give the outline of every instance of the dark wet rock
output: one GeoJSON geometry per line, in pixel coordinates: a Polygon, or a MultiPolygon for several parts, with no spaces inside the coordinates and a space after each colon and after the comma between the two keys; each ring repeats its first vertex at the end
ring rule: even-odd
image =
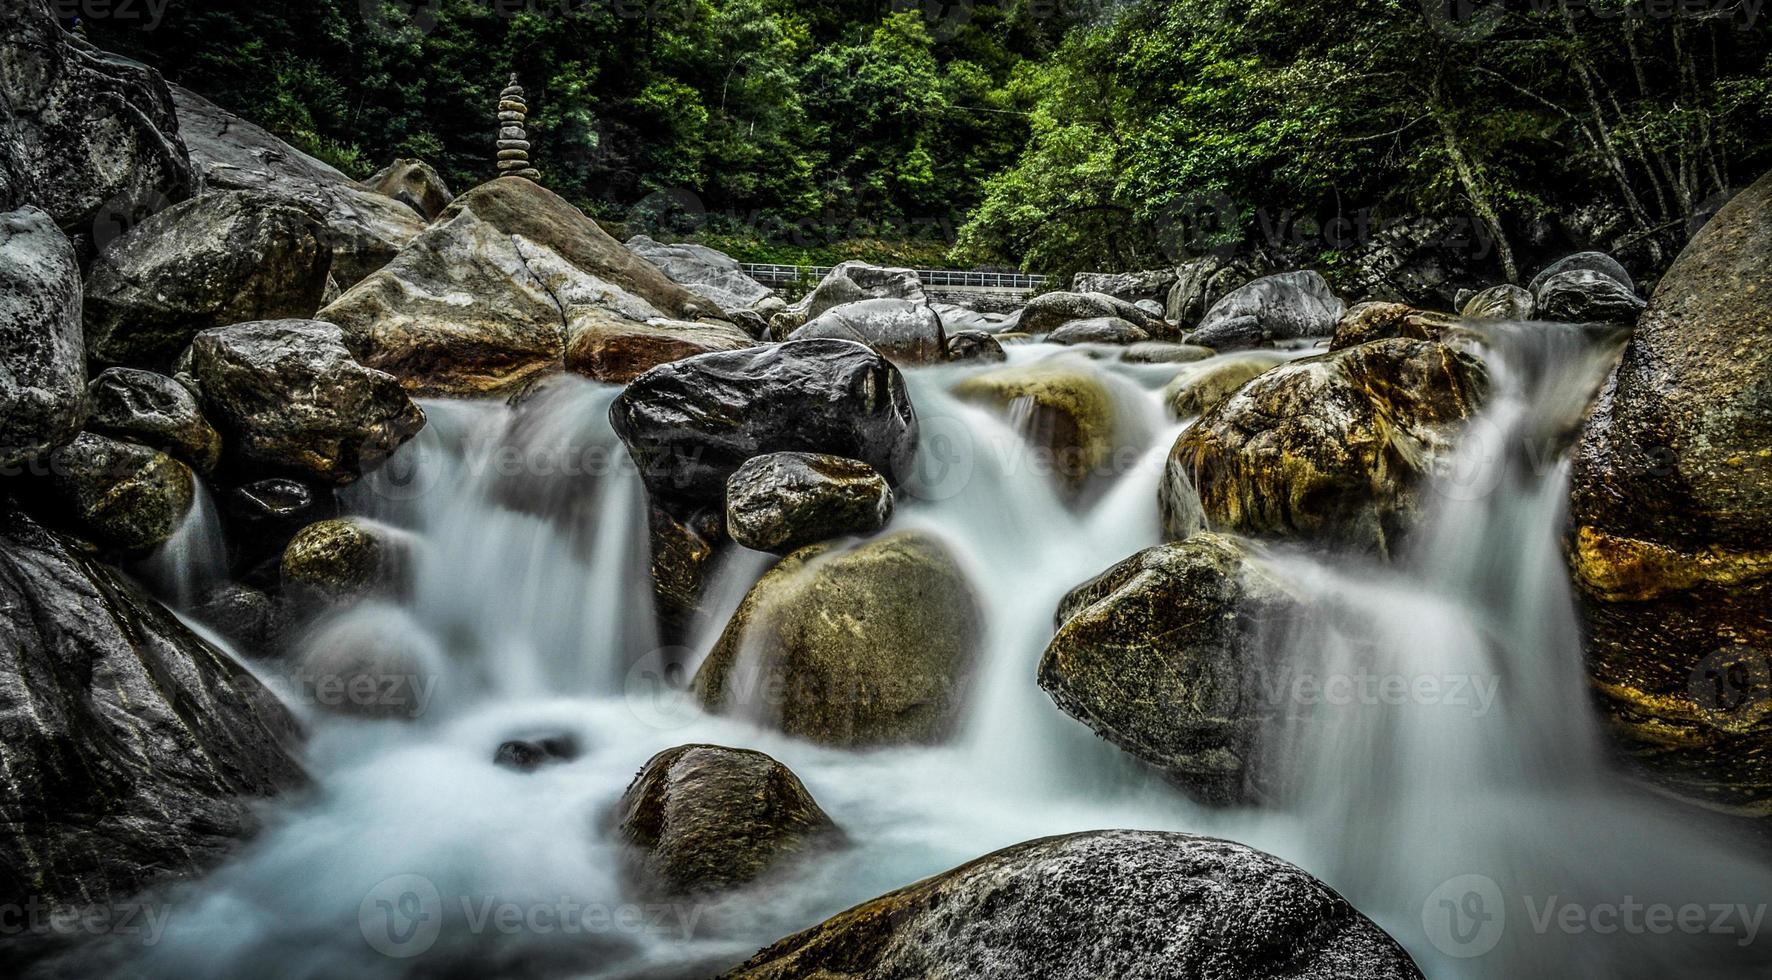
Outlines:
{"type": "Polygon", "coordinates": [[[196,191],[197,179],[179,132],[167,86],[154,69],[105,53],[60,28],[55,6],[41,0],[12,0],[0,8],[0,105],[4,105],[11,138],[0,145],[9,155],[3,168],[18,184],[15,204],[29,201],[47,211],[64,231],[96,244],[196,191]]]}
{"type": "Polygon", "coordinates": [[[1179,371],[1164,390],[1164,401],[1173,417],[1179,420],[1202,415],[1227,399],[1251,380],[1288,360],[1282,353],[1266,351],[1246,351],[1217,357],[1207,362],[1199,362],[1179,371]]]}
{"type": "Polygon", "coordinates": [[[728,980],[831,980],[838,977],[965,977],[971,980],[1071,980],[1085,977],[1124,980],[1419,980],[1421,974],[1401,946],[1321,881],[1283,861],[1240,844],[1190,834],[1110,830],[1034,840],[1008,848],[848,910],[812,928],[781,940],[722,976],[728,980]]]}
{"type": "Polygon", "coordinates": [[[1331,336],[1347,307],[1332,291],[1322,276],[1312,270],[1277,274],[1253,281],[1224,296],[1205,315],[1190,341],[1223,350],[1226,346],[1212,341],[1222,324],[1244,317],[1255,317],[1263,337],[1278,340],[1331,336]]]}
{"type": "Polygon", "coordinates": [[[58,909],[126,899],[150,884],[187,875],[216,864],[255,828],[255,806],[304,777],[284,747],[294,736],[294,723],[279,701],[226,655],[202,641],[128,580],[10,508],[0,508],[0,631],[0,703],[0,767],[7,775],[7,791],[0,799],[0,867],[0,904],[19,909],[30,900],[58,909]]]}
{"type": "Polygon", "coordinates": [[[494,764],[522,772],[530,772],[549,764],[572,761],[580,756],[580,747],[576,738],[570,735],[554,735],[531,738],[507,740],[499,745],[495,752],[494,764]]]}
{"type": "Polygon", "coordinates": [[[1385,302],[1365,302],[1352,307],[1337,324],[1329,350],[1337,351],[1384,339],[1441,340],[1457,326],[1458,319],[1448,314],[1421,310],[1404,304],[1385,302]]]}
{"type": "Polygon", "coordinates": [[[1158,496],[1168,536],[1179,540],[1204,527],[1253,536],[1282,536],[1390,553],[1419,517],[1421,480],[1451,457],[1455,438],[1487,392],[1487,374],[1479,362],[1453,348],[1434,342],[1390,339],[1291,362],[1266,371],[1203,416],[1177,439],[1158,496]]]}
{"type": "Polygon", "coordinates": [[[725,539],[723,502],[690,510],[680,518],[649,500],[648,513],[649,568],[652,583],[655,609],[665,642],[684,640],[698,624],[703,611],[704,586],[725,539]]]}
{"type": "Polygon", "coordinates": [[[726,311],[754,309],[758,303],[774,295],[772,290],[744,273],[739,263],[726,254],[700,244],[662,244],[644,235],[628,239],[628,248],[657,267],[671,280],[713,301],[726,311]]]}
{"type": "Polygon", "coordinates": [[[946,338],[940,317],[926,304],[897,299],[870,299],[836,306],[824,312],[797,329],[788,337],[791,341],[823,338],[851,340],[865,345],[896,363],[910,365],[938,363],[946,359],[946,338]]]}
{"type": "Polygon", "coordinates": [[[1116,443],[1117,418],[1112,397],[1101,375],[1080,358],[1069,356],[1036,363],[1006,366],[967,376],[955,386],[952,393],[965,400],[986,404],[1006,413],[1020,404],[1031,406],[1025,430],[1031,449],[1040,455],[1029,462],[1046,467],[1059,481],[1062,489],[1074,496],[1082,491],[1092,476],[1111,460],[1116,443]]]}
{"type": "Polygon", "coordinates": [[[909,472],[917,442],[917,421],[901,376],[889,361],[862,345],[846,340],[819,339],[695,357],[661,366],[636,379],[611,405],[611,423],[630,451],[654,500],[670,508],[723,500],[727,480],[747,460],[767,453],[796,450],[842,456],[866,462],[895,486],[909,472]]]}
{"type": "Polygon", "coordinates": [[[399,595],[408,588],[414,543],[405,532],[361,518],[353,517],[320,521],[299,531],[285,548],[281,563],[281,580],[285,597],[305,612],[345,605],[370,597],[399,595]]]}
{"type": "Polygon", "coordinates": [[[86,386],[91,415],[87,425],[88,431],[113,436],[166,452],[206,474],[212,473],[219,460],[222,447],[221,435],[203,416],[194,395],[174,379],[148,371],[126,368],[111,368],[98,375],[86,386]]]}
{"type": "Polygon", "coordinates": [[[1538,315],[1546,319],[1575,323],[1634,323],[1638,315],[1647,304],[1633,289],[1600,272],[1578,269],[1561,272],[1542,280],[1534,294],[1538,315]]]}
{"type": "Polygon", "coordinates": [[[216,192],[172,206],[131,229],[101,253],[86,277],[84,316],[88,355],[100,364],[163,368],[203,329],[254,320],[309,317],[321,306],[331,253],[321,241],[321,228],[305,209],[266,193],[216,192]]]}
{"type": "Polygon", "coordinates": [[[1476,320],[1517,321],[1531,320],[1536,314],[1536,305],[1532,293],[1516,285],[1504,284],[1494,286],[1472,295],[1464,302],[1457,305],[1463,318],[1476,320]]]}
{"type": "Polygon", "coordinates": [[[941,742],[953,732],[982,634],[982,611],[964,573],[944,546],[929,535],[911,532],[888,535],[845,550],[829,544],[811,546],[785,557],[752,587],[693,679],[697,699],[711,711],[761,719],[787,733],[828,745],[857,746],[941,742]]]}
{"type": "Polygon", "coordinates": [[[867,463],[841,457],[809,453],[789,452],[759,456],[743,464],[728,481],[726,495],[726,527],[733,540],[748,548],[781,554],[837,537],[872,534],[885,526],[894,509],[893,493],[884,478],[867,463]]]}
{"type": "Polygon", "coordinates": [[[1220,351],[1230,351],[1266,346],[1278,338],[1263,327],[1260,319],[1253,314],[1216,320],[1191,332],[1186,337],[1187,344],[1201,346],[1220,351]]]}
{"type": "Polygon", "coordinates": [[[621,798],[616,813],[616,833],[634,849],[634,873],[643,892],[662,895],[708,894],[737,887],[784,868],[791,860],[841,844],[843,834],[789,769],[762,752],[709,745],[686,745],[663,751],[650,759],[621,798]]]}
{"type": "Polygon", "coordinates": [[[1150,340],[1150,334],[1128,321],[1119,317],[1096,317],[1079,320],[1074,320],[1055,330],[1046,338],[1049,343],[1065,345],[1092,344],[1127,345],[1150,340]]]}
{"type": "Polygon", "coordinates": [[[1290,603],[1279,583],[1253,560],[1249,546],[1229,537],[1204,532],[1181,543],[1158,546],[1132,556],[1066,595],[1057,613],[1057,632],[1039,663],[1038,681],[1061,709],[1128,753],[1157,768],[1198,799],[1214,803],[1243,802],[1259,798],[1259,774],[1254,767],[1260,730],[1269,712],[1258,685],[1262,675],[1260,625],[1283,614],[1290,603]]]}
{"type": "Polygon", "coordinates": [[[727,322],[696,322],[656,319],[643,323],[616,315],[585,314],[576,321],[567,342],[565,365],[569,371],[606,383],[624,384],[657,366],[706,353],[737,350],[758,346],[749,333],[727,322]]]}
{"type": "Polygon", "coordinates": [[[87,432],[51,453],[48,481],[55,497],[44,506],[67,520],[79,534],[103,546],[125,552],[146,552],[176,534],[193,504],[196,479],[188,466],[158,451],[87,432]]]}
{"type": "Polygon", "coordinates": [[[240,583],[229,582],[217,587],[198,599],[190,611],[190,615],[252,655],[268,655],[274,653],[282,637],[282,624],[277,603],[265,591],[240,583]]]}
{"type": "Polygon", "coordinates": [[[86,373],[81,318],[81,281],[72,244],[46,213],[31,206],[0,216],[0,469],[17,467],[72,439],[79,432],[86,414],[83,395],[86,373]]]}
{"type": "Polygon", "coordinates": [[[947,355],[949,360],[957,362],[972,361],[987,363],[1002,362],[1006,360],[1007,356],[997,338],[990,334],[982,331],[968,330],[947,334],[947,355]]]}
{"type": "Polygon", "coordinates": [[[1153,364],[1188,363],[1210,358],[1217,353],[1214,349],[1194,344],[1152,341],[1133,344],[1122,353],[1121,359],[1129,363],[1153,364]]]}
{"type": "Polygon", "coordinates": [[[1571,254],[1553,263],[1538,273],[1527,287],[1527,293],[1538,295],[1544,283],[1556,276],[1569,271],[1589,271],[1601,274],[1624,286],[1630,292],[1635,292],[1636,284],[1626,269],[1612,257],[1602,252],[1589,251],[1571,254]]]}
{"type": "Polygon", "coordinates": [[[362,183],[365,188],[393,199],[409,207],[419,218],[428,223],[438,217],[454,200],[454,196],[440,174],[427,163],[420,160],[399,158],[362,183]]]}
{"type": "Polygon", "coordinates": [[[1573,457],[1570,557],[1589,632],[1587,665],[1613,726],[1623,736],[1636,762],[1674,792],[1705,805],[1764,817],[1772,804],[1772,543],[1772,287],[1772,175],[1735,197],[1695,236],[1662,279],[1616,369],[1586,421],[1573,457]]]}
{"type": "Polygon", "coordinates": [[[1022,311],[1017,330],[1034,335],[1051,333],[1073,321],[1117,316],[1149,334],[1146,339],[1171,337],[1174,332],[1161,318],[1152,316],[1128,301],[1097,293],[1048,292],[1032,299],[1022,311]]]}
{"type": "Polygon", "coordinates": [[[179,370],[191,379],[206,415],[224,435],[227,465],[240,472],[283,474],[344,486],[378,465],[423,427],[425,417],[392,376],[357,364],[343,344],[339,329],[328,322],[278,319],[213,328],[198,334],[180,361],[179,370]]]}

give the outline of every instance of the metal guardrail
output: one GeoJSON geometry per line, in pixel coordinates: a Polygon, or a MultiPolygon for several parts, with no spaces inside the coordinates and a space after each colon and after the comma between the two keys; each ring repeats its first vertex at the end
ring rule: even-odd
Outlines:
{"type": "MultiPolygon", "coordinates": [[[[1049,278],[1041,275],[950,270],[913,270],[927,287],[999,289],[1031,291],[1043,289],[1049,278]]],[[[831,267],[741,263],[741,270],[764,285],[788,284],[804,280],[813,281],[821,280],[832,271],[831,267]]]]}

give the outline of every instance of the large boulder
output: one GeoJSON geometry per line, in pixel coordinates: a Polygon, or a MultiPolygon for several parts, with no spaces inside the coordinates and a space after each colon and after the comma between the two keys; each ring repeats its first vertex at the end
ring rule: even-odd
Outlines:
{"type": "MultiPolygon", "coordinates": [[[[1195,337],[1210,336],[1218,324],[1242,317],[1255,317],[1265,337],[1282,340],[1331,336],[1346,309],[1345,304],[1335,295],[1321,275],[1313,271],[1279,273],[1253,281],[1223,296],[1203,317],[1195,337]]],[[[1215,347],[1220,346],[1203,339],[1192,341],[1215,347]]]]}
{"type": "Polygon", "coordinates": [[[453,201],[455,197],[440,174],[426,162],[413,159],[399,158],[363,182],[364,188],[393,199],[407,206],[425,222],[434,221],[453,201]]]}
{"type": "Polygon", "coordinates": [[[1227,399],[1251,380],[1288,360],[1283,353],[1271,351],[1242,351],[1191,364],[1177,371],[1176,376],[1164,387],[1163,400],[1173,418],[1183,420],[1202,415],[1227,399]]]}
{"type": "Polygon", "coordinates": [[[1523,321],[1532,319],[1536,312],[1536,304],[1531,292],[1512,283],[1493,286],[1476,293],[1459,306],[1461,316],[1465,319],[1503,321],[1523,321]]]}
{"type": "Polygon", "coordinates": [[[180,371],[191,380],[206,415],[225,436],[225,461],[239,473],[267,472],[344,486],[379,464],[423,427],[425,416],[390,375],[358,365],[343,344],[340,329],[326,322],[293,319],[242,323],[200,332],[180,360],[180,371]]]}
{"type": "Polygon", "coordinates": [[[873,299],[844,304],[827,310],[790,334],[790,340],[828,338],[852,340],[864,344],[896,363],[910,365],[938,363],[946,359],[946,338],[941,319],[927,304],[898,299],[873,299]]]}
{"type": "Polygon", "coordinates": [[[0,216],[0,468],[11,468],[39,457],[75,437],[86,416],[83,394],[86,370],[81,322],[81,283],[73,247],[48,214],[32,206],[0,216]]]}
{"type": "Polygon", "coordinates": [[[632,455],[655,502],[676,509],[723,500],[727,481],[746,460],[775,451],[806,451],[847,457],[867,463],[894,485],[909,473],[918,441],[917,420],[901,375],[889,361],[860,344],[844,340],[818,339],[694,357],[655,368],[632,382],[611,406],[610,421],[632,455]]]}
{"type": "Polygon", "coordinates": [[[691,320],[720,313],[713,303],[688,292],[613,239],[576,207],[531,181],[496,179],[458,197],[435,222],[385,266],[350,289],[317,315],[342,327],[348,344],[365,365],[392,373],[414,392],[437,395],[473,395],[509,391],[566,367],[567,352],[580,330],[605,330],[610,316],[643,325],[655,320],[691,320]]]}
{"type": "Polygon", "coordinates": [[[665,896],[707,894],[737,887],[782,869],[791,859],[840,843],[843,836],[792,771],[763,752],[710,745],[684,745],[653,755],[625,792],[615,812],[617,834],[634,849],[636,877],[642,892],[665,896]]]}
{"type": "Polygon", "coordinates": [[[1543,280],[1533,294],[1539,316],[1552,320],[1577,323],[1632,323],[1647,304],[1633,289],[1605,274],[1587,269],[1574,269],[1558,273],[1543,280]]]}
{"type": "Polygon", "coordinates": [[[784,558],[751,588],[694,678],[694,694],[707,709],[764,722],[787,733],[828,745],[859,746],[940,742],[951,734],[957,722],[981,637],[983,614],[964,572],[940,541],[919,532],[889,535],[843,551],[830,544],[807,547],[784,558]]]}
{"type": "Polygon", "coordinates": [[[874,266],[860,261],[846,261],[833,268],[812,292],[784,312],[793,326],[802,325],[841,305],[871,299],[895,299],[920,304],[927,303],[927,298],[921,280],[912,269],[874,266]]]}
{"type": "Polygon", "coordinates": [[[1046,338],[1047,342],[1061,345],[1094,344],[1127,345],[1151,340],[1150,335],[1143,329],[1120,317],[1111,316],[1074,320],[1055,330],[1046,338]]]}
{"type": "Polygon", "coordinates": [[[833,980],[840,977],[935,977],[975,980],[1070,980],[1086,977],[1126,980],[1419,980],[1421,974],[1401,946],[1321,881],[1288,863],[1240,844],[1188,834],[1112,829],[1024,842],[868,902],[766,948],[722,977],[728,980],[833,980]]]}
{"type": "Polygon", "coordinates": [[[1018,330],[1035,335],[1050,333],[1074,321],[1106,317],[1114,317],[1127,321],[1154,338],[1170,337],[1173,333],[1162,319],[1148,313],[1131,302],[1100,293],[1076,293],[1055,291],[1043,294],[1030,301],[1021,313],[1018,330]]]}
{"type": "Polygon", "coordinates": [[[671,280],[715,302],[723,310],[742,310],[754,308],[761,301],[773,295],[773,291],[745,274],[737,261],[714,249],[699,244],[662,244],[644,235],[628,239],[627,248],[655,265],[671,280]]]}
{"type": "Polygon", "coordinates": [[[748,333],[729,323],[718,321],[695,322],[661,319],[641,322],[618,315],[588,312],[575,322],[566,342],[565,366],[570,371],[601,382],[625,384],[657,366],[706,353],[737,350],[758,346],[748,333]]]}
{"type": "Polygon", "coordinates": [[[841,457],[810,453],[788,452],[757,456],[740,467],[726,483],[726,526],[733,540],[748,548],[781,554],[837,537],[872,534],[884,527],[894,510],[894,496],[884,477],[866,463],[841,457]]]}
{"type": "Polygon", "coordinates": [[[1603,252],[1587,251],[1572,254],[1561,259],[1544,268],[1535,276],[1526,289],[1529,294],[1536,295],[1546,281],[1565,272],[1578,271],[1592,271],[1605,276],[1622,285],[1634,294],[1637,286],[1630,274],[1619,262],[1603,252]]]}
{"type": "Polygon", "coordinates": [[[1006,413],[1027,405],[1024,434],[1029,441],[1030,463],[1052,474],[1066,493],[1075,496],[1087,486],[1091,476],[1111,461],[1116,443],[1117,414],[1111,394],[1101,374],[1080,358],[1070,355],[1029,364],[1010,365],[966,376],[952,390],[960,399],[985,404],[1006,413]]]}
{"type": "Polygon", "coordinates": [[[348,288],[385,264],[425,228],[425,221],[408,206],[388,196],[365,189],[334,168],[294,148],[258,126],[179,86],[171,87],[181,133],[206,190],[247,190],[275,194],[306,208],[322,222],[325,243],[331,255],[331,275],[341,287],[348,288]]]}
{"type": "Polygon", "coordinates": [[[242,667],[186,629],[176,618],[120,574],[81,555],[77,547],[8,507],[0,507],[0,650],[0,747],[7,783],[0,810],[0,906],[82,908],[129,897],[145,886],[214,865],[253,828],[262,799],[303,780],[300,768],[284,750],[296,727],[283,706],[242,667]]]}
{"type": "Polygon", "coordinates": [[[1057,614],[1058,630],[1039,663],[1038,682],[1060,708],[1132,755],[1153,766],[1197,798],[1214,804],[1259,799],[1262,780],[1254,762],[1260,729],[1272,706],[1263,700],[1260,624],[1282,614],[1290,603],[1280,583],[1266,572],[1239,540],[1205,532],[1180,543],[1153,547],[1121,562],[1064,597],[1057,614]]]}
{"type": "Polygon", "coordinates": [[[1177,269],[1177,278],[1166,299],[1164,314],[1168,320],[1178,323],[1198,323],[1210,308],[1226,295],[1269,271],[1265,265],[1252,257],[1238,257],[1210,254],[1185,263],[1177,269]]]}
{"type": "Polygon", "coordinates": [[[64,516],[81,535],[108,548],[129,552],[144,552],[165,542],[181,527],[195,499],[195,477],[188,466],[158,451],[87,432],[51,453],[49,485],[55,497],[45,503],[48,510],[64,516]]]}
{"type": "Polygon", "coordinates": [[[84,322],[88,356],[100,364],[163,368],[203,329],[246,321],[310,317],[321,306],[331,255],[321,240],[322,230],[306,209],[271,195],[252,192],[216,192],[172,206],[129,230],[101,253],[88,272],[85,288],[84,322]]]}
{"type": "Polygon", "coordinates": [[[1287,536],[1390,554],[1419,516],[1421,480],[1451,457],[1455,439],[1487,390],[1487,375],[1481,364],[1458,350],[1436,342],[1389,339],[1300,360],[1267,370],[1210,411],[1179,437],[1171,452],[1159,496],[1165,531],[1176,540],[1203,528],[1260,536],[1287,536]]]}
{"type": "Polygon", "coordinates": [[[1651,770],[1678,792],[1711,805],[1765,814],[1772,799],[1772,571],[1772,321],[1772,176],[1767,176],[1729,203],[1695,236],[1663,278],[1585,425],[1573,457],[1570,554],[1589,632],[1588,667],[1615,724],[1651,770]]]}
{"type": "Polygon", "coordinates": [[[1421,310],[1404,304],[1379,301],[1371,301],[1358,304],[1348,310],[1336,326],[1329,350],[1333,351],[1350,348],[1377,340],[1399,338],[1417,340],[1441,340],[1458,326],[1458,318],[1443,313],[1421,310]]]}
{"type": "Polygon", "coordinates": [[[63,31],[51,5],[43,0],[12,0],[0,8],[0,105],[5,105],[4,126],[11,136],[0,143],[9,157],[4,168],[15,187],[13,204],[29,202],[43,208],[63,230],[87,240],[107,237],[107,227],[129,226],[196,191],[197,179],[178,128],[167,86],[155,70],[106,53],[63,31]]]}
{"type": "Polygon", "coordinates": [[[209,475],[217,465],[222,448],[222,437],[203,415],[192,392],[172,378],[148,371],[126,368],[111,368],[98,375],[87,385],[87,398],[90,409],[87,431],[114,436],[164,451],[209,475]]]}

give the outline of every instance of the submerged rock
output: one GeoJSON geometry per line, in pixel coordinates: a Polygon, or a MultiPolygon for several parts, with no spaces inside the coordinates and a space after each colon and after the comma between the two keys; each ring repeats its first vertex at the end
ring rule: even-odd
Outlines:
{"type": "Polygon", "coordinates": [[[1589,632],[1587,665],[1611,720],[1645,768],[1680,795],[1703,804],[1763,816],[1772,808],[1772,581],[1772,304],[1772,175],[1735,197],[1695,236],[1662,279],[1620,362],[1588,418],[1573,457],[1570,557],[1589,632]]]}
{"type": "Polygon", "coordinates": [[[1247,351],[1218,357],[1181,370],[1164,389],[1163,397],[1171,415],[1178,420],[1202,415],[1227,399],[1251,380],[1288,360],[1282,353],[1266,351],[1247,351]]]}
{"type": "Polygon", "coordinates": [[[81,282],[73,247],[48,214],[31,206],[0,216],[0,468],[11,468],[35,459],[74,438],[87,415],[83,395],[86,369],[81,321],[81,282]]]}
{"type": "Polygon", "coordinates": [[[1392,339],[1298,360],[1263,372],[1181,434],[1170,454],[1159,498],[1166,534],[1178,540],[1204,527],[1248,535],[1290,537],[1390,553],[1420,515],[1419,483],[1452,455],[1454,439],[1487,391],[1487,375],[1480,362],[1442,343],[1392,339]]]}
{"type": "Polygon", "coordinates": [[[830,455],[790,452],[764,455],[749,460],[728,479],[726,497],[726,526],[734,542],[756,550],[785,554],[798,548],[843,536],[872,534],[885,526],[895,508],[893,494],[885,479],[867,463],[830,455]]]}
{"type": "Polygon", "coordinates": [[[1084,977],[1135,980],[1270,978],[1357,980],[1419,980],[1421,974],[1402,947],[1325,884],[1286,862],[1236,843],[1188,834],[1135,831],[1099,831],[1027,841],[878,898],[776,943],[722,976],[731,980],[830,980],[837,977],[964,977],[970,980],[1071,980],[1084,977]]]}
{"type": "Polygon", "coordinates": [[[909,472],[917,442],[918,424],[901,376],[889,361],[860,344],[844,340],[818,339],[689,358],[656,368],[635,380],[615,401],[610,410],[611,423],[633,457],[654,500],[670,508],[723,501],[727,480],[747,460],[767,453],[789,451],[824,453],[861,460],[895,485],[909,472]]]}
{"type": "Polygon", "coordinates": [[[708,710],[761,719],[785,732],[828,745],[857,746],[939,742],[952,734],[982,631],[982,612],[964,573],[940,541],[920,533],[898,533],[843,550],[828,544],[811,546],[785,557],[752,587],[694,678],[695,695],[708,710]]]}
{"type": "Polygon", "coordinates": [[[132,228],[100,254],[86,277],[84,319],[89,357],[101,364],[164,368],[202,329],[247,321],[310,317],[320,307],[330,263],[330,250],[322,243],[320,226],[306,210],[273,195],[253,192],[215,192],[175,205],[132,228]]]}
{"type": "MultiPolygon", "coordinates": [[[[1332,291],[1321,275],[1311,270],[1277,274],[1253,281],[1224,296],[1204,315],[1195,337],[1210,337],[1224,323],[1243,317],[1255,317],[1263,335],[1276,340],[1331,336],[1347,307],[1332,291]]],[[[1224,349],[1208,340],[1197,338],[1194,342],[1224,349]]]]}
{"type": "Polygon", "coordinates": [[[852,340],[864,344],[896,363],[910,365],[938,363],[946,359],[946,338],[940,317],[927,304],[898,299],[870,299],[832,307],[789,335],[790,340],[829,338],[852,340]]]}
{"type": "Polygon", "coordinates": [[[346,485],[377,466],[423,427],[425,417],[392,376],[359,365],[344,346],[339,328],[328,323],[305,320],[279,320],[237,324],[202,331],[180,360],[180,371],[191,378],[206,414],[225,435],[227,461],[239,471],[283,473],[337,485],[346,485]]]}
{"type": "Polygon", "coordinates": [[[650,759],[621,798],[616,815],[617,833],[635,852],[635,873],[643,892],[664,895],[696,895],[728,890],[780,869],[791,859],[840,844],[843,835],[789,769],[762,752],[709,745],[684,745],[661,752],[650,759]]]}
{"type": "Polygon", "coordinates": [[[167,541],[180,528],[194,501],[196,479],[188,466],[158,451],[87,432],[52,452],[49,481],[55,499],[45,502],[49,509],[66,517],[80,534],[105,547],[127,552],[145,552],[167,541]]]}
{"type": "Polygon", "coordinates": [[[1031,364],[1002,367],[964,378],[952,391],[961,399],[985,403],[1010,413],[1026,407],[1025,432],[1034,456],[1028,462],[1054,475],[1068,494],[1081,493],[1091,476],[1111,460],[1115,446],[1116,414],[1109,390],[1099,374],[1074,356],[1031,364]]]}
{"type": "Polygon", "coordinates": [[[533,771],[547,764],[572,761],[579,756],[580,750],[577,740],[569,735],[556,735],[525,739],[513,739],[501,743],[495,752],[494,764],[523,772],[533,771]]]}
{"type": "Polygon", "coordinates": [[[219,460],[222,448],[221,436],[202,414],[194,395],[174,379],[148,371],[126,368],[108,368],[87,385],[87,397],[90,408],[89,431],[120,437],[167,453],[191,465],[204,474],[212,473],[219,460]]]}
{"type": "Polygon", "coordinates": [[[243,668],[191,632],[123,576],[80,555],[74,546],[8,507],[0,507],[0,625],[0,700],[11,707],[0,716],[0,762],[7,775],[7,791],[0,799],[0,863],[13,873],[0,875],[0,903],[16,909],[35,901],[55,910],[128,898],[146,886],[213,866],[255,828],[255,808],[263,799],[303,781],[302,769],[284,750],[296,729],[284,707],[243,668]]]}

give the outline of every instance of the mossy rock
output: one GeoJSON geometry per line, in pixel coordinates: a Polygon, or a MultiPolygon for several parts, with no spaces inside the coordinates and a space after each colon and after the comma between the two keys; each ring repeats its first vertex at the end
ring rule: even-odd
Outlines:
{"type": "Polygon", "coordinates": [[[1116,412],[1109,390],[1101,376],[1081,360],[1066,356],[1027,365],[1013,365],[982,372],[961,380],[952,390],[957,398],[989,405],[1003,411],[1015,411],[1019,404],[1030,406],[1027,435],[1035,451],[1047,455],[1050,466],[1065,492],[1074,495],[1083,489],[1090,476],[1110,461],[1115,448],[1116,412]]]}

